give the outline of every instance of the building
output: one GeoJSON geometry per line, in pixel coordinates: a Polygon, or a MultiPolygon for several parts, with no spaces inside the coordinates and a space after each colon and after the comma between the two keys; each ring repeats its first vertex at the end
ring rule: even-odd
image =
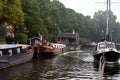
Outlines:
{"type": "Polygon", "coordinates": [[[72,32],[74,33],[64,33],[60,35],[57,37],[58,41],[67,45],[68,46],[74,46],[79,45],[79,35],[80,34],[76,33],[72,32]]]}

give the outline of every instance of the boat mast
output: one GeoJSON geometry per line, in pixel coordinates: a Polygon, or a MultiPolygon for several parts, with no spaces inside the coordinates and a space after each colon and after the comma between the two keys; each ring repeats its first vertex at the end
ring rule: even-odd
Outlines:
{"type": "Polygon", "coordinates": [[[112,20],[111,7],[111,1],[109,0],[109,8],[110,16],[109,14],[110,18],[110,21],[109,19],[110,25],[110,33],[109,37],[111,42],[112,42],[112,20]]]}
{"type": "Polygon", "coordinates": [[[107,9],[107,20],[106,24],[107,22],[106,27],[106,31],[105,40],[108,40],[109,34],[108,30],[109,24],[109,13],[108,6],[109,8],[108,2],[110,1],[107,0],[107,7],[106,5],[107,9]]]}
{"type": "Polygon", "coordinates": [[[109,0],[107,0],[107,22],[106,35],[106,40],[110,40],[112,43],[112,21],[111,8],[111,1],[109,0]]]}

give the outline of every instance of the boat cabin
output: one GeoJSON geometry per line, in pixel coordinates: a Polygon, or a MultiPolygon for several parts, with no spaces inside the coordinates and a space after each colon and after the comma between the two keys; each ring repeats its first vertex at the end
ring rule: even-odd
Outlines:
{"type": "Polygon", "coordinates": [[[114,49],[116,51],[115,43],[111,42],[99,42],[96,47],[96,51],[98,52],[102,52],[112,50],[114,49]]]}
{"type": "Polygon", "coordinates": [[[1,44],[0,47],[0,56],[9,55],[11,53],[13,55],[21,54],[22,50],[22,46],[18,45],[12,45],[8,44],[10,45],[5,44],[1,44]]]}
{"type": "Polygon", "coordinates": [[[100,49],[109,48],[115,48],[115,44],[111,42],[102,42],[98,44],[98,48],[100,49]]]}

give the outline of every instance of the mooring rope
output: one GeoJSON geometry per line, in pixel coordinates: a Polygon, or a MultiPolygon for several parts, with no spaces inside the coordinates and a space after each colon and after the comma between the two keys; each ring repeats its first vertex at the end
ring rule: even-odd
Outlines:
{"type": "Polygon", "coordinates": [[[103,53],[103,56],[100,57],[99,65],[99,69],[98,80],[102,80],[104,72],[105,62],[105,57],[104,54],[106,53],[103,53]]]}

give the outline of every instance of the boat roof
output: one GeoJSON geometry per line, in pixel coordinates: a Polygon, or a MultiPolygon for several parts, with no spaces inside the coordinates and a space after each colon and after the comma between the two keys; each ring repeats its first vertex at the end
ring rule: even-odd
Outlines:
{"type": "Polygon", "coordinates": [[[12,48],[21,47],[21,45],[13,44],[0,44],[0,49],[7,49],[12,48]]]}
{"type": "Polygon", "coordinates": [[[98,42],[98,44],[105,44],[105,43],[109,44],[113,43],[111,44],[116,44],[114,42],[104,41],[102,42],[98,42]]]}
{"type": "Polygon", "coordinates": [[[21,48],[24,49],[30,46],[31,45],[23,44],[16,44],[23,47],[21,48]]]}

